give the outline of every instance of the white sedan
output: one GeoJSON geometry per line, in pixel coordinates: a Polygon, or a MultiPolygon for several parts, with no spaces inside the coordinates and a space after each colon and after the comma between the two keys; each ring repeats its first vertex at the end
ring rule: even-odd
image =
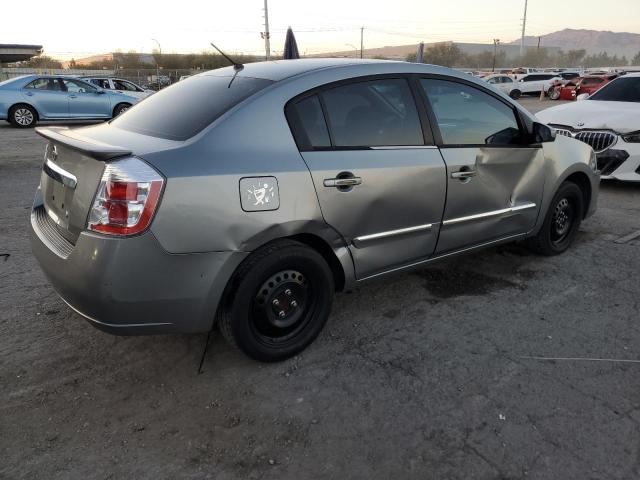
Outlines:
{"type": "Polygon", "coordinates": [[[153,90],[145,89],[131,81],[119,78],[107,77],[84,77],[84,79],[95,85],[107,90],[112,90],[141,99],[145,98],[155,93],[153,90]]]}
{"type": "Polygon", "coordinates": [[[495,74],[483,78],[486,82],[490,84],[495,88],[510,96],[511,98],[516,99],[520,98],[522,91],[518,88],[518,84],[513,78],[503,74],[495,74]]]}
{"type": "Polygon", "coordinates": [[[546,95],[554,82],[563,80],[563,78],[557,74],[551,73],[535,73],[524,76],[516,82],[516,88],[523,94],[539,94],[543,89],[546,95]]]}
{"type": "Polygon", "coordinates": [[[598,168],[603,178],[640,182],[640,74],[628,74],[610,82],[586,99],[578,98],[579,101],[556,106],[537,113],[539,119],[555,128],[558,134],[578,139],[592,146],[597,155],[598,168]]]}

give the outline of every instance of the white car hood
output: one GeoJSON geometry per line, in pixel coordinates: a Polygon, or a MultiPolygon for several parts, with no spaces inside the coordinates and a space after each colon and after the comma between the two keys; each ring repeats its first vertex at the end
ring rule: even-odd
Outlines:
{"type": "Polygon", "coordinates": [[[640,103],[630,102],[583,100],[552,107],[537,113],[536,117],[544,123],[569,126],[575,129],[603,129],[612,130],[619,133],[627,133],[640,130],[640,103]]]}

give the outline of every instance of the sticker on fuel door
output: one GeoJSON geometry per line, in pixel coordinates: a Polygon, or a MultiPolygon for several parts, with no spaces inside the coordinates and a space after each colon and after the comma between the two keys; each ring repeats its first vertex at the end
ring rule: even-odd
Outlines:
{"type": "Polygon", "coordinates": [[[275,210],[279,208],[279,195],[277,178],[270,176],[268,177],[247,177],[240,179],[240,186],[241,206],[244,211],[264,211],[275,210]]]}

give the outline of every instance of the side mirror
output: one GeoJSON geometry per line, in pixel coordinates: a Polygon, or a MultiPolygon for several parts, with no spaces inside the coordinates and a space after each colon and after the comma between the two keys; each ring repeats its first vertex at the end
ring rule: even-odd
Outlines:
{"type": "Polygon", "coordinates": [[[589,98],[590,96],[590,94],[588,93],[584,93],[579,95],[578,95],[576,99],[579,101],[585,100],[589,98]]]}
{"type": "Polygon", "coordinates": [[[546,143],[555,141],[556,133],[554,129],[546,125],[541,123],[535,122],[533,125],[533,137],[535,143],[546,143]]]}

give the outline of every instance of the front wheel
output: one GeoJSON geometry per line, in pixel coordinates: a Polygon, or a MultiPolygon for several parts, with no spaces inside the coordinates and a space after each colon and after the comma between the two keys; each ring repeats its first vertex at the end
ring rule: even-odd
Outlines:
{"type": "Polygon", "coordinates": [[[548,95],[549,99],[554,100],[558,100],[560,96],[560,89],[554,88],[553,88],[549,90],[548,95]]]}
{"type": "Polygon", "coordinates": [[[557,255],[567,250],[572,243],[576,236],[583,216],[584,208],[582,190],[573,182],[564,182],[557,191],[546,214],[544,222],[537,236],[527,239],[528,246],[531,250],[544,255],[557,255]]]}
{"type": "Polygon", "coordinates": [[[130,108],[131,106],[130,104],[122,103],[123,104],[118,104],[114,109],[113,114],[113,118],[117,117],[118,116],[130,108]]]}
{"type": "Polygon", "coordinates": [[[512,99],[516,100],[520,98],[522,94],[522,93],[520,90],[516,89],[512,91],[509,94],[512,99]]]}
{"type": "Polygon", "coordinates": [[[9,120],[12,125],[19,128],[27,128],[35,126],[37,119],[37,114],[35,110],[32,106],[26,105],[18,105],[13,107],[12,107],[9,113],[9,120]]]}
{"type": "Polygon", "coordinates": [[[297,354],[309,345],[317,336],[326,322],[330,313],[334,292],[333,274],[324,258],[316,251],[298,242],[287,240],[279,240],[257,250],[243,262],[230,282],[219,316],[219,327],[224,337],[248,356],[260,361],[271,362],[283,360],[297,354]]]}

